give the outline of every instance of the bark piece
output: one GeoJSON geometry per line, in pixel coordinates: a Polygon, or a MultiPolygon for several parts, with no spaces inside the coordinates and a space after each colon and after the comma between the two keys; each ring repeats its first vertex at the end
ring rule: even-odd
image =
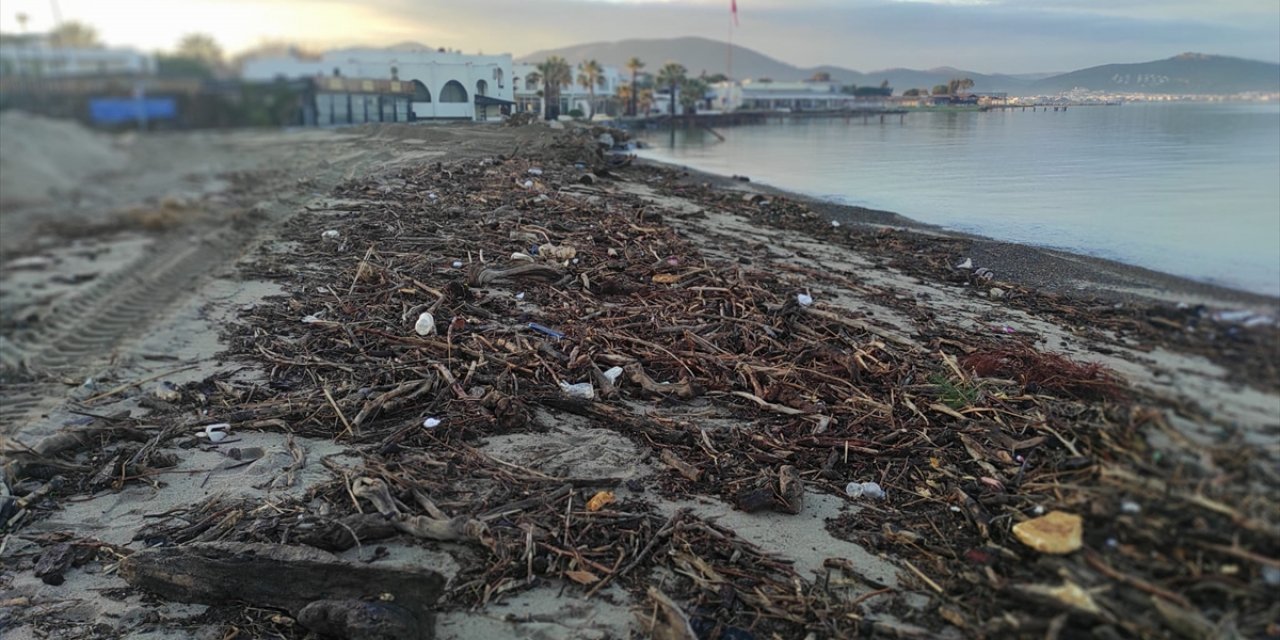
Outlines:
{"type": "Polygon", "coordinates": [[[119,572],[129,584],[173,600],[209,604],[244,602],[266,608],[283,609],[298,619],[306,607],[318,601],[344,600],[362,603],[391,602],[406,615],[400,617],[394,610],[354,609],[344,614],[337,605],[319,605],[307,614],[310,619],[362,628],[400,629],[396,635],[367,635],[350,637],[428,639],[434,636],[433,605],[442,593],[446,579],[430,569],[406,570],[351,563],[316,549],[286,545],[218,542],[142,550],[122,560],[119,572]],[[414,620],[413,628],[407,631],[406,619],[414,620]],[[386,624],[382,627],[377,626],[380,619],[386,624]]]}
{"type": "Polygon", "coordinates": [[[736,496],[735,504],[738,509],[748,512],[772,510],[795,515],[803,512],[804,496],[804,485],[797,470],[791,465],[783,465],[779,470],[776,487],[772,481],[760,486],[744,490],[736,496]]]}

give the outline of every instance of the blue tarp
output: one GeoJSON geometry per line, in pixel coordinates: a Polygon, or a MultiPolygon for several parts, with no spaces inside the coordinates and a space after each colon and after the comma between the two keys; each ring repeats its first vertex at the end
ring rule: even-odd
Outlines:
{"type": "Polygon", "coordinates": [[[177,118],[177,106],[174,98],[145,98],[141,99],[125,98],[96,98],[89,101],[90,118],[96,124],[117,124],[133,122],[140,120],[161,120],[177,118]]]}

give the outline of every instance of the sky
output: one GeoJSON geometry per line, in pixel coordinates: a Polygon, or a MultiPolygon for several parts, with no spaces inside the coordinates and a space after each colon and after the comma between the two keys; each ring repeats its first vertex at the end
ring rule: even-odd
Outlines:
{"type": "Polygon", "coordinates": [[[92,24],[106,43],[159,51],[172,48],[182,35],[196,31],[210,34],[232,53],[269,41],[288,41],[316,48],[361,45],[381,46],[409,41],[470,52],[526,54],[539,50],[595,41],[686,36],[727,39],[732,29],[733,42],[800,67],[830,64],[866,71],[895,67],[926,68],[949,66],[987,73],[1056,72],[1115,62],[1143,62],[1192,51],[1280,62],[1280,0],[738,0],[739,26],[731,27],[730,0],[242,0],[5,0],[0,10],[0,31],[18,31],[17,13],[28,15],[27,31],[43,31],[55,24],[55,15],[92,24]]]}

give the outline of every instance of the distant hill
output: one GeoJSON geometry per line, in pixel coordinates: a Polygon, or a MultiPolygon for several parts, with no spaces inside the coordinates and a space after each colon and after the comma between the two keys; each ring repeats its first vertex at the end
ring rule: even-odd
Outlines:
{"type": "MultiPolygon", "coordinates": [[[[975,81],[974,91],[985,92],[1022,91],[1033,79],[1002,75],[990,75],[945,67],[931,70],[892,69],[865,73],[838,66],[798,67],[736,44],[733,48],[733,76],[740,78],[770,78],[777,81],[795,81],[809,78],[819,71],[829,73],[833,80],[847,84],[878,85],[886,79],[898,92],[910,88],[928,88],[958,77],[967,77],[975,81]]],[[[682,63],[693,75],[725,73],[727,63],[727,47],[725,42],[696,37],[666,39],[635,39],[616,42],[595,42],[535,52],[519,58],[520,62],[540,62],[552,55],[562,56],[572,64],[587,59],[597,59],[601,64],[624,68],[627,60],[634,56],[646,62],[646,70],[655,71],[667,61],[682,63]]]]}
{"type": "Polygon", "coordinates": [[[1253,91],[1280,92],[1280,65],[1264,62],[1231,57],[1191,53],[1185,53],[1168,59],[1143,63],[1102,65],[1053,76],[1033,82],[1029,88],[1036,93],[1055,93],[1076,88],[1115,92],[1133,92],[1171,94],[1227,94],[1253,91]]]}

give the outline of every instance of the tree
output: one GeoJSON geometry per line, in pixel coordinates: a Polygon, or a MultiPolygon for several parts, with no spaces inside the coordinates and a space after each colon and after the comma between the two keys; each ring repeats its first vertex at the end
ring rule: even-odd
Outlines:
{"type": "Polygon", "coordinates": [[[223,64],[223,51],[216,41],[209,35],[200,33],[192,33],[183,37],[179,43],[175,52],[176,57],[198,61],[215,70],[221,68],[223,64]]]}
{"type": "Polygon", "coordinates": [[[915,88],[911,88],[903,92],[903,97],[918,97],[921,93],[920,89],[915,88]]]}
{"type": "Polygon", "coordinates": [[[631,57],[626,64],[626,68],[631,72],[630,99],[627,103],[628,105],[628,114],[632,116],[637,116],[637,109],[638,87],[637,82],[639,72],[645,67],[645,63],[637,57],[631,57]]]}
{"type": "Polygon", "coordinates": [[[830,73],[826,72],[819,71],[814,73],[810,79],[810,81],[815,82],[831,82],[831,77],[830,73]]]}
{"type": "Polygon", "coordinates": [[[589,98],[589,109],[593,118],[597,110],[596,97],[595,90],[597,85],[604,84],[603,68],[596,60],[592,59],[579,63],[578,68],[579,73],[577,79],[578,83],[588,90],[589,98]]]}
{"type": "Polygon", "coordinates": [[[960,92],[968,90],[974,86],[974,82],[968,78],[957,78],[949,81],[947,88],[948,95],[958,95],[960,92]]]}
{"type": "Polygon", "coordinates": [[[686,79],[687,71],[684,66],[674,62],[667,62],[659,71],[656,82],[660,86],[666,87],[670,93],[670,115],[674,117],[677,89],[686,79]]]}
{"type": "Polygon", "coordinates": [[[75,21],[69,21],[63,23],[49,33],[49,41],[54,47],[77,48],[100,48],[102,44],[94,27],[75,21]]]}
{"type": "Polygon", "coordinates": [[[932,94],[936,96],[948,94],[949,88],[947,85],[935,85],[932,90],[932,94]]]}
{"type": "Polygon", "coordinates": [[[708,89],[707,83],[703,80],[699,78],[686,78],[680,84],[680,97],[679,102],[685,113],[696,113],[697,108],[704,98],[708,89]]]}
{"type": "Polygon", "coordinates": [[[559,113],[559,100],[561,88],[570,86],[572,82],[572,73],[571,68],[565,59],[559,56],[551,56],[536,68],[541,75],[544,86],[543,95],[547,106],[544,110],[544,117],[549,120],[556,119],[559,113]]]}

